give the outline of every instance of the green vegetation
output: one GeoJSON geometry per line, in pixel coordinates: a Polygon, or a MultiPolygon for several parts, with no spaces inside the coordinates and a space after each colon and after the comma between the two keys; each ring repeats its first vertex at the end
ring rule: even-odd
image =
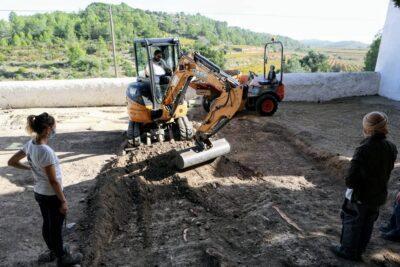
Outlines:
{"type": "Polygon", "coordinates": [[[400,9],[400,0],[393,0],[395,4],[395,6],[399,7],[400,9]]]}
{"type": "Polygon", "coordinates": [[[289,73],[301,73],[306,72],[306,70],[302,65],[300,60],[301,60],[298,56],[298,55],[294,54],[296,55],[292,55],[287,61],[284,66],[284,72],[289,73]]]}
{"type": "Polygon", "coordinates": [[[309,53],[303,57],[300,61],[302,67],[308,69],[312,72],[327,72],[329,68],[328,61],[328,57],[325,55],[321,53],[317,52],[311,50],[311,51],[307,52],[309,53]]]}
{"type": "Polygon", "coordinates": [[[374,71],[375,69],[376,64],[379,52],[379,49],[381,41],[381,35],[377,35],[375,39],[371,45],[365,57],[365,62],[364,60],[365,65],[364,70],[369,71],[374,71]]]}
{"type": "MultiPolygon", "coordinates": [[[[84,10],[76,13],[56,12],[23,16],[11,12],[8,20],[0,20],[0,80],[14,79],[18,80],[43,79],[63,79],[93,77],[112,77],[114,72],[110,45],[111,41],[109,26],[109,5],[101,3],[92,3],[84,10]]],[[[265,42],[271,39],[272,35],[263,33],[257,33],[236,27],[229,27],[226,22],[216,21],[199,14],[191,15],[181,13],[171,14],[163,12],[153,12],[132,8],[123,3],[119,5],[112,5],[116,40],[118,72],[122,76],[132,76],[136,75],[133,65],[132,47],[134,38],[147,37],[167,37],[176,36],[180,38],[183,51],[193,50],[198,51],[222,67],[241,70],[245,72],[252,70],[256,72],[262,72],[262,47],[265,42]]],[[[285,71],[289,72],[308,71],[332,71],[332,69],[319,62],[316,67],[309,63],[315,59],[304,59],[306,47],[301,43],[285,36],[273,36],[284,43],[287,58],[285,71]]],[[[271,64],[279,65],[278,58],[271,59],[271,64]]],[[[338,59],[335,55],[326,55],[330,58],[338,59]]],[[[318,55],[325,52],[314,52],[318,55]]]]}

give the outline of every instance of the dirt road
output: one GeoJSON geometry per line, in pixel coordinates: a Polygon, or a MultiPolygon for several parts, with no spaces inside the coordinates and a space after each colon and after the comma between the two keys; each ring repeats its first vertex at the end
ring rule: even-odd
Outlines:
{"type": "MultiPolygon", "coordinates": [[[[228,139],[233,149],[232,153],[209,164],[179,173],[172,168],[173,148],[188,147],[190,143],[157,144],[113,159],[104,165],[105,160],[117,149],[121,136],[121,131],[108,133],[101,131],[107,127],[117,130],[125,129],[123,108],[100,109],[94,116],[87,110],[88,116],[78,115],[73,127],[68,117],[60,121],[66,135],[58,136],[55,145],[57,151],[75,151],[76,161],[68,162],[66,157],[63,168],[69,178],[88,174],[80,182],[76,181],[67,186],[67,192],[73,203],[74,214],[69,215],[78,225],[77,229],[66,234],[66,239],[85,253],[85,265],[128,266],[196,266],[200,265],[215,266],[257,265],[270,266],[354,266],[349,262],[339,260],[329,252],[328,247],[339,241],[340,223],[339,213],[344,191],[342,176],[354,149],[361,137],[360,119],[366,112],[377,109],[389,113],[392,137],[400,136],[400,109],[397,103],[378,97],[365,97],[320,104],[298,103],[283,103],[273,118],[262,118],[250,113],[241,113],[220,134],[228,139]],[[100,128],[85,130],[88,125],[79,121],[91,121],[94,117],[100,128]],[[83,151],[76,148],[89,147],[94,142],[98,153],[83,151]],[[74,138],[68,139],[71,130],[78,131],[74,138]],[[83,160],[81,154],[96,154],[83,160]],[[102,147],[101,143],[110,143],[110,147],[102,147]],[[78,140],[76,146],[71,145],[73,140],[78,140]],[[83,204],[79,202],[89,193],[83,204]],[[97,135],[87,135],[95,131],[97,135]]],[[[21,174],[4,167],[0,174],[1,190],[8,187],[7,192],[0,191],[1,207],[7,214],[0,219],[1,235],[0,243],[0,258],[10,266],[19,261],[24,265],[33,263],[32,259],[43,246],[37,228],[40,218],[29,190],[28,173],[24,179],[21,174]],[[15,180],[24,180],[26,185],[16,184],[15,180]]],[[[400,263],[399,244],[383,241],[376,230],[361,266],[372,265],[396,266],[400,263]]],[[[399,186],[399,171],[396,165],[390,184],[391,200],[399,186]]],[[[9,147],[10,139],[2,138],[2,162],[13,150],[9,147]]],[[[382,210],[377,226],[386,219],[390,211],[390,202],[382,210]]],[[[200,114],[192,111],[192,119],[198,120],[200,114]]],[[[11,112],[2,115],[9,121],[11,112]]],[[[20,110],[21,114],[27,115],[27,111],[20,110]]],[[[63,111],[53,110],[61,115],[63,111]]]]}

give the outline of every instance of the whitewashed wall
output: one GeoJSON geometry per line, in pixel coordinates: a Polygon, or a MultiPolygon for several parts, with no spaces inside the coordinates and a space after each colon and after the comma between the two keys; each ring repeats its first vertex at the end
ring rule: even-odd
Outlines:
{"type": "Polygon", "coordinates": [[[382,39],[378,58],[376,67],[376,71],[381,74],[381,80],[379,93],[383,96],[396,100],[400,100],[400,8],[395,7],[393,1],[390,1],[386,20],[382,35],[382,39]]]}
{"type": "Polygon", "coordinates": [[[16,108],[39,107],[64,107],[87,106],[122,105],[125,100],[125,92],[128,84],[135,80],[132,78],[99,78],[95,79],[63,80],[18,81],[14,82],[0,82],[0,108],[16,108]]]}
{"type": "Polygon", "coordinates": [[[286,101],[310,101],[314,102],[323,101],[328,101],[334,99],[346,97],[357,96],[374,95],[378,94],[380,77],[378,73],[372,72],[361,72],[357,73],[292,73],[284,75],[284,83],[286,86],[286,101]]]}
{"type": "MultiPolygon", "coordinates": [[[[132,78],[110,78],[102,79],[60,80],[26,81],[14,82],[0,82],[0,108],[18,108],[41,107],[71,107],[125,105],[125,91],[129,83],[135,80],[132,78]]],[[[332,99],[352,96],[373,95],[378,93],[379,83],[379,74],[372,72],[365,72],[363,73],[318,73],[286,74],[284,78],[284,82],[286,86],[286,101],[327,101],[332,99]]],[[[190,95],[194,95],[191,91],[190,95]]]]}

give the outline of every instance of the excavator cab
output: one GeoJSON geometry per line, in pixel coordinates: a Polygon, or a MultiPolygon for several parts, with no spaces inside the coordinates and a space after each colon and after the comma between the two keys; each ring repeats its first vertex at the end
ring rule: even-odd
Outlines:
{"type": "Polygon", "coordinates": [[[179,40],[176,38],[153,38],[151,39],[136,39],[134,42],[134,48],[136,72],[138,73],[137,81],[143,83],[148,87],[149,91],[146,95],[150,98],[153,109],[158,108],[162,100],[171,78],[173,72],[176,70],[179,57],[179,40]]]}

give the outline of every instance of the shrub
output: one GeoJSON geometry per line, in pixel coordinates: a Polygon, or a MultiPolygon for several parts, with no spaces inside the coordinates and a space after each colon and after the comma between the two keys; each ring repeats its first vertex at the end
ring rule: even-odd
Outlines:
{"type": "Polygon", "coordinates": [[[310,50],[300,61],[302,67],[309,68],[311,72],[319,72],[317,71],[327,72],[329,69],[328,58],[326,55],[310,50]]]}
{"type": "Polygon", "coordinates": [[[124,60],[122,63],[122,69],[124,73],[125,76],[131,77],[136,76],[136,72],[134,68],[133,67],[133,63],[127,60],[124,60]]]}
{"type": "Polygon", "coordinates": [[[79,45],[77,44],[70,46],[67,51],[67,55],[69,62],[73,65],[82,59],[85,55],[85,51],[81,49],[79,45]]]}
{"type": "Polygon", "coordinates": [[[87,71],[92,72],[90,73],[97,72],[100,68],[101,64],[99,59],[93,58],[89,58],[85,57],[85,58],[80,59],[73,64],[73,66],[76,70],[81,71],[87,71]]]}
{"type": "Polygon", "coordinates": [[[96,53],[97,51],[97,47],[94,45],[93,44],[89,44],[86,48],[86,54],[91,55],[96,53]]]}
{"type": "Polygon", "coordinates": [[[22,74],[20,75],[27,73],[27,69],[25,67],[22,67],[18,68],[18,69],[16,73],[18,74],[22,74]]]}
{"type": "Polygon", "coordinates": [[[284,73],[302,73],[306,72],[306,69],[302,67],[300,60],[295,54],[294,56],[293,56],[287,60],[287,61],[284,65],[284,73]]]}
{"type": "Polygon", "coordinates": [[[369,50],[366,55],[364,61],[364,70],[369,71],[374,71],[375,69],[378,56],[379,52],[379,49],[381,41],[381,35],[379,34],[377,35],[376,35],[375,39],[370,46],[369,50]]]}

